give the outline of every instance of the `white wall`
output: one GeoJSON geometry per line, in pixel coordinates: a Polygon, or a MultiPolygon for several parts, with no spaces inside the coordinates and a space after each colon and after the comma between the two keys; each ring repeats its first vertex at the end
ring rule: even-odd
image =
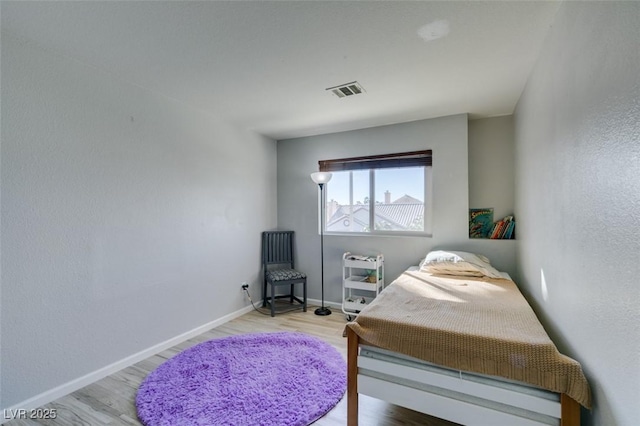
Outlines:
{"type": "Polygon", "coordinates": [[[607,425],[636,425],[640,416],[640,192],[640,16],[640,2],[566,2],[562,6],[545,43],[540,57],[517,107],[515,115],[516,147],[516,212],[518,224],[520,284],[561,351],[581,361],[594,393],[593,413],[583,412],[584,424],[607,425]]]}
{"type": "Polygon", "coordinates": [[[260,273],[260,231],[276,226],[276,142],[235,127],[172,100],[121,81],[94,68],[51,53],[2,34],[2,189],[1,234],[2,238],[1,361],[2,408],[10,406],[247,306],[239,287],[242,280],[256,280],[260,273]]]}
{"type": "Polygon", "coordinates": [[[308,175],[317,170],[319,160],[425,149],[432,149],[434,158],[433,173],[433,237],[388,237],[364,235],[352,236],[325,235],[325,300],[341,302],[341,256],[346,251],[362,254],[384,253],[385,257],[386,281],[390,282],[409,266],[417,264],[431,248],[444,248],[475,251],[496,260],[496,266],[511,273],[515,272],[515,253],[513,241],[468,240],[468,142],[467,115],[454,116],[310,137],[278,141],[278,227],[296,231],[298,260],[298,267],[309,275],[309,298],[320,299],[320,241],[318,231],[318,189],[308,175]]]}

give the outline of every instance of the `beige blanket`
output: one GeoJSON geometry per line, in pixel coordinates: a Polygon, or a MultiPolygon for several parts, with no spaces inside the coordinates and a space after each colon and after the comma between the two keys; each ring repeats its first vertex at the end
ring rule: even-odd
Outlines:
{"type": "Polygon", "coordinates": [[[362,340],[377,346],[450,368],[502,377],[527,383],[556,392],[566,394],[588,409],[592,406],[589,386],[578,362],[558,352],[531,308],[514,283],[506,279],[482,279],[435,276],[427,273],[407,271],[389,286],[348,325],[362,340]]]}

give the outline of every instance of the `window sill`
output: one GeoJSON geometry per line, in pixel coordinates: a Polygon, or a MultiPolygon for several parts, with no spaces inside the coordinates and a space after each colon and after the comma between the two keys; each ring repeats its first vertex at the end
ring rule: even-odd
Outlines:
{"type": "Polygon", "coordinates": [[[432,238],[432,234],[426,233],[421,233],[415,232],[411,233],[403,232],[388,232],[380,233],[360,232],[348,233],[328,232],[324,232],[324,236],[351,237],[390,237],[397,238],[399,237],[414,238],[418,237],[423,238],[432,238]]]}

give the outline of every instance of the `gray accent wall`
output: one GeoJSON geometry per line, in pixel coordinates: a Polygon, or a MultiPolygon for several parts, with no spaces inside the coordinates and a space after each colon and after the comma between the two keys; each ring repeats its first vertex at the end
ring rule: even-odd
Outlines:
{"type": "MultiPolygon", "coordinates": [[[[321,299],[320,240],[318,228],[318,188],[309,177],[310,173],[318,170],[318,160],[428,149],[433,149],[433,202],[432,237],[406,237],[359,235],[347,236],[325,235],[325,300],[341,303],[341,255],[346,251],[358,254],[385,254],[385,280],[388,284],[411,265],[416,265],[432,249],[441,248],[472,251],[483,254],[494,260],[495,267],[513,274],[515,270],[515,241],[468,240],[469,181],[468,122],[466,114],[452,116],[345,132],[278,141],[278,227],[296,231],[298,266],[309,275],[309,298],[321,299]]],[[[504,172],[507,178],[513,173],[509,164],[504,172]]],[[[477,171],[476,177],[487,178],[486,174],[477,171]]]]}
{"type": "Polygon", "coordinates": [[[168,98],[127,83],[107,73],[2,34],[1,257],[1,408],[10,407],[241,309],[249,304],[240,289],[241,281],[257,281],[260,275],[260,231],[276,227],[276,141],[241,129],[168,98]]]}
{"type": "Polygon", "coordinates": [[[592,414],[583,409],[583,425],[637,425],[640,418],[640,71],[640,2],[564,2],[543,46],[539,60],[529,79],[515,112],[516,210],[518,224],[520,284],[547,330],[562,352],[581,362],[593,390],[594,406],[592,414]]]}
{"type": "Polygon", "coordinates": [[[494,222],[514,212],[514,148],[513,115],[499,117],[473,120],[469,121],[469,142],[468,146],[469,166],[469,208],[494,208],[494,222]]]}

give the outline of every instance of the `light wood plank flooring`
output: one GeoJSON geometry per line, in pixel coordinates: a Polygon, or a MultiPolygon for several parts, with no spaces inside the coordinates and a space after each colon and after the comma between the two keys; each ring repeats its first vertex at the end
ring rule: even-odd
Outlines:
{"type": "MultiPolygon", "coordinates": [[[[144,377],[165,361],[181,351],[198,343],[215,338],[238,334],[277,331],[299,331],[318,337],[331,344],[341,352],[346,360],[346,338],[341,337],[346,321],[344,315],[337,309],[333,309],[333,315],[324,317],[313,315],[314,307],[310,307],[307,313],[299,311],[280,314],[273,318],[253,311],[238,318],[131,366],[42,407],[57,409],[57,418],[53,420],[13,420],[5,424],[9,426],[15,426],[39,424],[68,426],[73,425],[141,425],[136,416],[135,401],[136,390],[144,377]]],[[[451,426],[455,424],[386,403],[366,396],[360,396],[360,426],[451,426]]],[[[332,410],[313,424],[319,426],[341,426],[346,424],[346,395],[332,410]]]]}

